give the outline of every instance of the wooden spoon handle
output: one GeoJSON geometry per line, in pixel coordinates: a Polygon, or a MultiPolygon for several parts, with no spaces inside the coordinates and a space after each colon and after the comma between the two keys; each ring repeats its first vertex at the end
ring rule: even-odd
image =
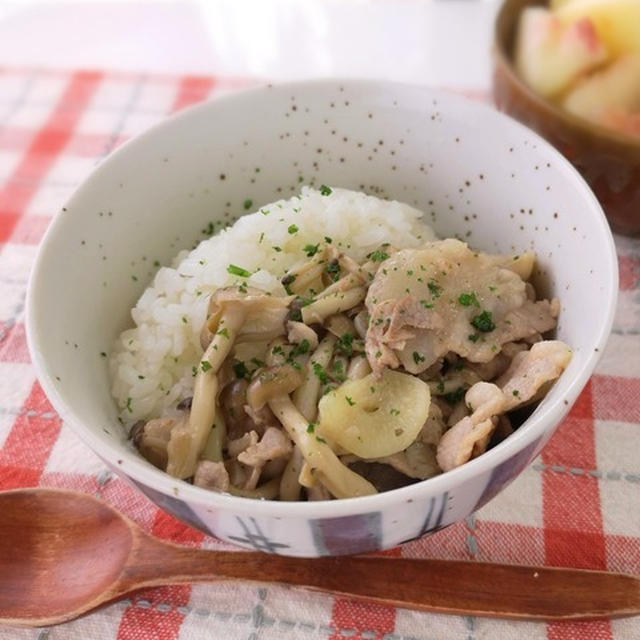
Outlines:
{"type": "Polygon", "coordinates": [[[640,614],[640,580],[628,575],[591,571],[555,568],[539,568],[459,561],[427,560],[381,557],[338,557],[314,559],[291,558],[258,553],[216,552],[171,547],[171,553],[165,556],[163,576],[157,575],[145,584],[164,584],[171,582],[205,581],[226,578],[281,583],[343,596],[418,610],[520,619],[584,619],[640,614]]]}

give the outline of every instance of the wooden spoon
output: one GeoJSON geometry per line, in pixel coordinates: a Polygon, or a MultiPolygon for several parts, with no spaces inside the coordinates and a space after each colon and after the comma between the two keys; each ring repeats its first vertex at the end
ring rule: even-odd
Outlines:
{"type": "Polygon", "coordinates": [[[538,568],[456,561],[424,560],[382,557],[334,557],[307,559],[255,553],[217,552],[183,547],[153,539],[127,518],[91,495],[54,489],[28,489],[0,492],[0,624],[42,627],[67,621],[139,588],[174,583],[212,581],[220,578],[277,582],[364,600],[421,610],[523,619],[581,619],[640,614],[640,580],[627,575],[553,568],[538,568]]]}

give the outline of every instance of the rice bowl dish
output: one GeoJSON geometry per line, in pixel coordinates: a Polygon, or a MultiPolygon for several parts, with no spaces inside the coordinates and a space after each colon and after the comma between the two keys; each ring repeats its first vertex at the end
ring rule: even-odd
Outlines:
{"type": "Polygon", "coordinates": [[[466,463],[508,436],[524,419],[516,412],[540,400],[570,362],[571,350],[566,344],[542,336],[555,328],[560,302],[539,299],[530,280],[536,259],[533,252],[505,256],[479,253],[457,239],[438,240],[419,210],[402,203],[323,185],[318,190],[305,186],[298,196],[260,207],[217,233],[213,225],[203,231],[211,237],[177,256],[169,267],[161,267],[131,313],[135,326],[121,333],[109,357],[113,394],[135,447],[155,466],[200,487],[246,497],[288,500],[320,500],[368,495],[423,480],[466,463]]]}

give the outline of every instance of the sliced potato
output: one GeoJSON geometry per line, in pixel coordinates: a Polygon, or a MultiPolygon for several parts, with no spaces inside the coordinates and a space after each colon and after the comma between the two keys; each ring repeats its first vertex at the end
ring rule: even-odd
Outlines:
{"type": "Polygon", "coordinates": [[[428,416],[430,401],[430,392],[427,384],[414,376],[386,369],[380,379],[372,374],[358,380],[349,380],[320,400],[318,433],[350,452],[366,459],[388,456],[406,449],[417,437],[428,416]]]}

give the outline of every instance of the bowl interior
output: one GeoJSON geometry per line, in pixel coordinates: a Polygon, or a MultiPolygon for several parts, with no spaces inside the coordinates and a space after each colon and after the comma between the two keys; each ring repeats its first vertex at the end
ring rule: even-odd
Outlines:
{"type": "Polygon", "coordinates": [[[477,248],[498,253],[535,249],[540,257],[537,275],[547,295],[559,295],[563,307],[556,335],[574,347],[575,356],[567,372],[539,408],[575,399],[594,363],[594,353],[605,341],[615,300],[617,271],[611,236],[598,203],[576,172],[558,153],[529,130],[486,107],[422,87],[354,81],[323,81],[254,89],[198,106],[161,124],[116,152],[83,184],[51,226],[42,245],[32,277],[28,300],[28,337],[44,388],[65,420],[71,421],[104,459],[170,494],[171,480],[139,458],[128,446],[111,397],[105,356],[117,334],[130,324],[130,309],[151,280],[158,263],[166,264],[180,250],[195,245],[210,221],[231,221],[245,211],[296,193],[302,184],[342,186],[405,201],[422,209],[440,237],[456,235],[477,248]]]}

